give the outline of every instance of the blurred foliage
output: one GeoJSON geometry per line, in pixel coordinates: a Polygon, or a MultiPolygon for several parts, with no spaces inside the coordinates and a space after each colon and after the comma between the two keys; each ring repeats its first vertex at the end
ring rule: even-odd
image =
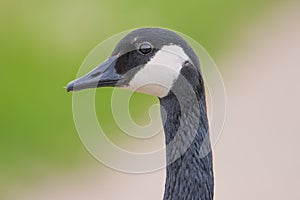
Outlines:
{"type": "MultiPolygon", "coordinates": [[[[138,27],[151,26],[161,26],[182,32],[192,37],[205,47],[213,57],[226,50],[227,41],[237,36],[236,30],[250,21],[262,15],[275,2],[268,0],[258,0],[246,1],[232,0],[222,1],[218,0],[202,1],[161,1],[157,0],[149,1],[117,1],[89,0],[67,1],[49,0],[44,1],[30,0],[0,0],[0,7],[0,79],[1,99],[0,130],[1,134],[0,145],[0,185],[26,184],[29,177],[41,177],[47,172],[58,169],[64,169],[68,170],[83,163],[82,159],[91,159],[80,142],[73,124],[71,94],[66,93],[64,87],[66,83],[74,78],[81,63],[88,53],[99,43],[112,35],[122,31],[138,27]]],[[[135,102],[137,107],[132,106],[133,113],[138,114],[144,103],[148,104],[154,100],[141,94],[135,102]]],[[[110,88],[99,91],[105,101],[109,102],[110,88]]],[[[111,120],[106,120],[105,125],[109,126],[111,120]]],[[[110,115],[110,110],[106,109],[105,114],[110,115]]]]}

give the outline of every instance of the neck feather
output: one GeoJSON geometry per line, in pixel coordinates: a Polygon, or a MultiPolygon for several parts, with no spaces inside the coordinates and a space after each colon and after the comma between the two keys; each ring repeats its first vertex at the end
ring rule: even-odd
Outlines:
{"type": "Polygon", "coordinates": [[[166,178],[164,200],[213,200],[213,191],[214,185],[211,147],[209,137],[204,86],[196,88],[196,92],[197,98],[188,98],[188,93],[184,100],[179,101],[173,93],[171,93],[167,96],[159,100],[163,110],[161,114],[164,123],[165,141],[167,146],[166,157],[167,161],[166,178]],[[189,141],[187,149],[182,146],[187,146],[185,141],[189,141]],[[183,135],[176,139],[178,134],[183,135]],[[173,143],[174,145],[169,145],[173,143]]]}

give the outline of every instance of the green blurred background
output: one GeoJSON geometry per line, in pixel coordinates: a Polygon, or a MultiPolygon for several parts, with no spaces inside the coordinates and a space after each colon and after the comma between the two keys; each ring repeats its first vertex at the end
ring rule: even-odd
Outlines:
{"type": "MultiPolygon", "coordinates": [[[[79,169],[94,161],[84,148],[80,141],[75,128],[72,116],[72,109],[71,94],[67,93],[64,88],[67,82],[75,78],[78,69],[82,61],[93,48],[102,41],[113,35],[122,31],[139,27],[152,26],[158,26],[173,29],[190,36],[203,45],[213,58],[220,57],[239,34],[238,30],[263,16],[265,12],[284,2],[267,0],[249,0],[245,1],[235,0],[221,1],[217,0],[205,1],[161,1],[157,0],[149,1],[68,1],[4,0],[0,0],[0,82],[1,95],[0,134],[0,199],[11,187],[32,184],[52,174],[79,169]]],[[[153,98],[142,95],[136,95],[135,105],[139,105],[143,102],[152,102],[153,98]]],[[[99,91],[105,101],[109,103],[110,88],[99,91]]],[[[136,112],[144,106],[137,106],[132,110],[138,116],[140,112],[136,112]]],[[[105,114],[110,115],[110,111],[108,108],[105,114]]],[[[108,125],[113,122],[107,120],[108,125]]]]}

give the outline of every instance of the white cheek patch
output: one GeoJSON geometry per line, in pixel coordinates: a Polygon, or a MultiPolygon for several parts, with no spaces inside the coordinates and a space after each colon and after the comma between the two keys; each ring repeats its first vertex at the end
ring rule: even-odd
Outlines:
{"type": "Polygon", "coordinates": [[[126,87],[128,89],[160,97],[166,96],[169,92],[174,82],[178,77],[183,63],[187,60],[189,60],[189,58],[185,53],[181,47],[174,45],[168,45],[170,46],[165,46],[157,52],[153,58],[142,68],[135,75],[126,87]]]}

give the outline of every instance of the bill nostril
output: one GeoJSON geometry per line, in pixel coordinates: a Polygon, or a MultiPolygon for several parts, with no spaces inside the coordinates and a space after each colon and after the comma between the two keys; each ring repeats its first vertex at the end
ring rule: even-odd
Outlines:
{"type": "Polygon", "coordinates": [[[90,75],[92,78],[99,76],[101,73],[101,72],[97,72],[90,75]]]}

